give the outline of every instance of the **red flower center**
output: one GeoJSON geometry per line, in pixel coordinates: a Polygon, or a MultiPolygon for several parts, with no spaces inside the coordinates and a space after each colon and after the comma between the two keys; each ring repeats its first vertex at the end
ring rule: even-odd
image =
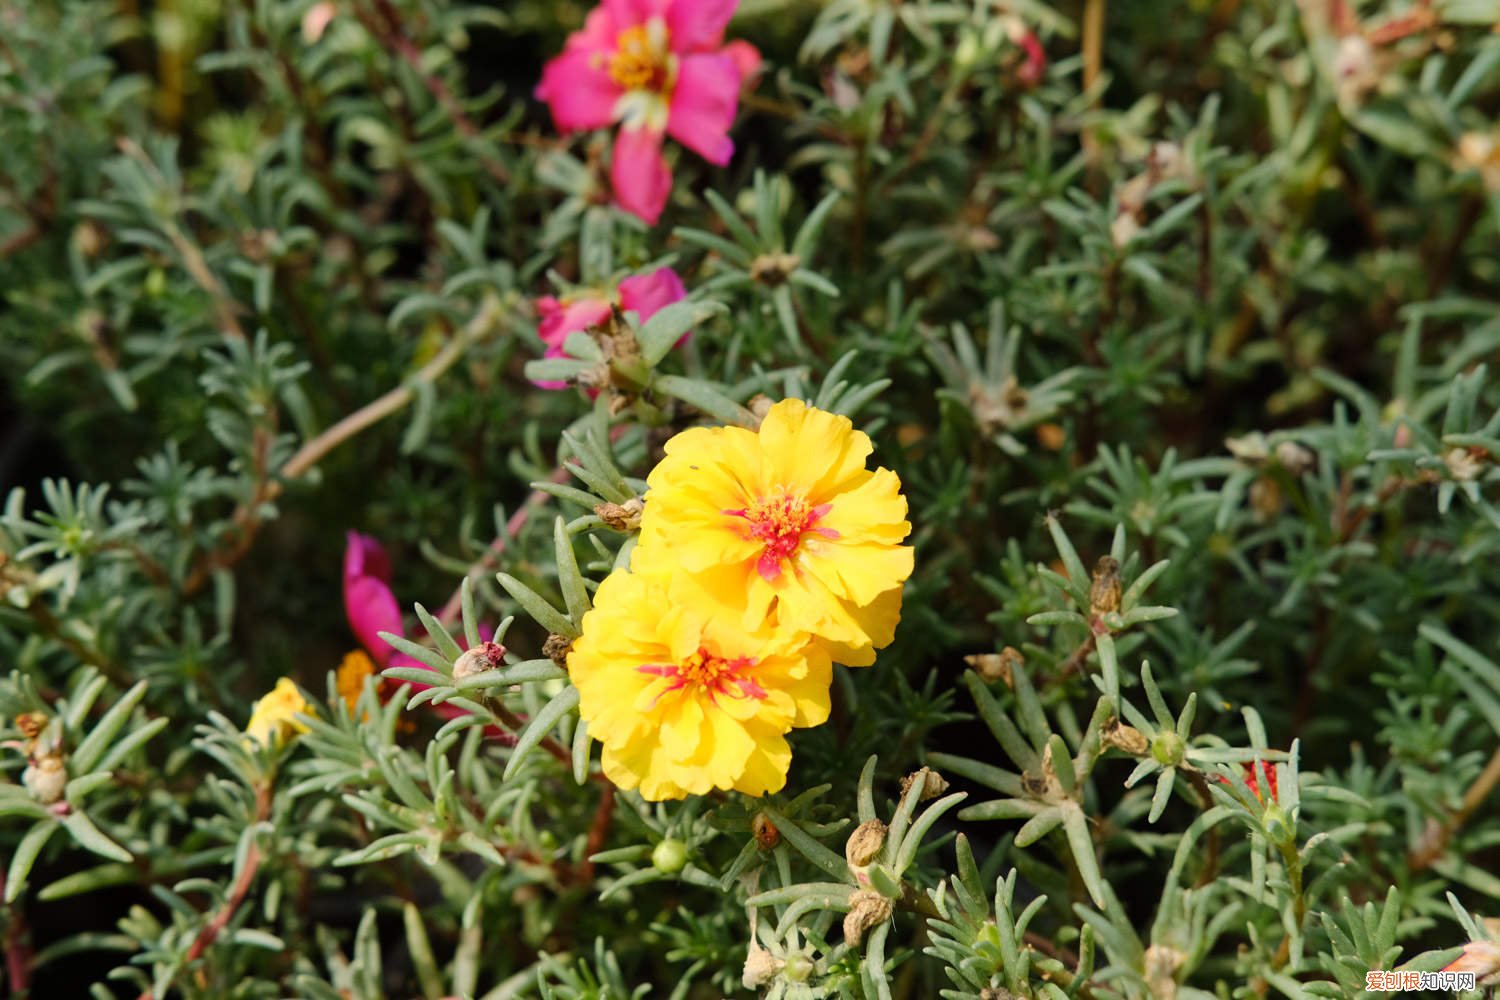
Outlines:
{"type": "Polygon", "coordinates": [[[830,539],[839,537],[834,529],[816,527],[816,523],[830,511],[832,505],[827,503],[812,506],[804,497],[790,495],[782,489],[774,497],[756,499],[743,509],[722,511],[728,515],[744,519],[748,524],[747,537],[761,542],[764,547],[757,561],[757,570],[766,582],[774,582],[781,574],[783,561],[789,559],[798,551],[804,534],[811,531],[830,539]]]}
{"type": "Polygon", "coordinates": [[[643,665],[636,668],[639,672],[668,679],[672,682],[656,697],[691,686],[707,693],[713,698],[723,695],[733,698],[765,699],[768,693],[751,678],[743,674],[757,663],[754,658],[746,657],[727,658],[719,656],[702,646],[681,663],[673,665],[655,664],[643,665]]]}
{"type": "Polygon", "coordinates": [[[609,61],[609,73],[613,80],[627,91],[644,90],[660,93],[665,90],[670,75],[666,47],[653,39],[647,25],[638,25],[622,30],[616,41],[616,49],[609,61]]]}

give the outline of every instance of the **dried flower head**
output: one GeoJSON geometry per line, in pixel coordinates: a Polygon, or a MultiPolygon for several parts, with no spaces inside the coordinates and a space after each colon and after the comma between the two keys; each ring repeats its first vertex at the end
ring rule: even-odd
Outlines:
{"type": "Polygon", "coordinates": [[[845,852],[847,863],[853,868],[863,868],[871,863],[879,854],[883,847],[887,831],[887,825],[878,819],[872,819],[861,824],[855,829],[846,842],[845,852]]]}
{"type": "Polygon", "coordinates": [[[843,922],[843,932],[845,940],[850,946],[857,946],[868,931],[890,919],[894,911],[893,902],[877,892],[869,890],[858,890],[851,895],[851,907],[843,922]]]}
{"type": "Polygon", "coordinates": [[[490,670],[496,669],[504,665],[505,646],[491,641],[485,641],[461,654],[454,663],[452,675],[455,680],[462,680],[490,670]]]}
{"type": "Polygon", "coordinates": [[[951,785],[940,773],[925,766],[899,780],[903,798],[907,794],[913,783],[921,782],[919,800],[924,802],[938,797],[945,793],[951,785]]]}

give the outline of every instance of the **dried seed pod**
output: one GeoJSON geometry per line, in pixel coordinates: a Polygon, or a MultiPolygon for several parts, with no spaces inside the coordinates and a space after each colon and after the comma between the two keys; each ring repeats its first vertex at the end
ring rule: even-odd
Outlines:
{"type": "Polygon", "coordinates": [[[572,648],[572,640],[558,634],[549,634],[542,648],[543,653],[557,665],[566,669],[568,655],[572,648]]]}
{"type": "Polygon", "coordinates": [[[1283,441],[1275,448],[1275,456],[1278,462],[1289,472],[1294,475],[1302,475],[1311,470],[1315,462],[1315,457],[1312,451],[1302,445],[1292,441],[1283,441]]]}
{"type": "Polygon", "coordinates": [[[923,783],[919,795],[919,802],[924,802],[940,796],[950,787],[948,781],[937,772],[928,767],[924,767],[902,778],[900,782],[901,792],[904,799],[914,781],[923,783]]]}
{"type": "Polygon", "coordinates": [[[846,843],[846,860],[851,867],[862,868],[871,863],[879,853],[884,845],[887,829],[886,824],[876,818],[862,824],[853,831],[846,843]]]}
{"type": "Polygon", "coordinates": [[[1119,750],[1133,756],[1142,756],[1149,750],[1149,743],[1145,735],[1133,727],[1120,722],[1119,717],[1111,717],[1103,726],[1101,732],[1102,742],[1108,747],[1119,750]]]}
{"type": "Polygon", "coordinates": [[[851,895],[851,908],[843,921],[843,932],[846,943],[852,946],[857,945],[868,931],[890,919],[894,911],[894,903],[879,893],[869,890],[859,890],[851,895]]]}
{"type": "Polygon", "coordinates": [[[609,528],[622,532],[635,531],[639,528],[644,507],[643,501],[638,497],[633,497],[620,504],[606,502],[595,506],[594,511],[609,528]]]}
{"type": "Polygon", "coordinates": [[[1013,647],[1007,646],[999,653],[990,653],[965,656],[965,662],[987,682],[992,683],[997,680],[1001,681],[1008,687],[1013,687],[1013,669],[1024,662],[1024,656],[1013,647]]]}
{"type": "Polygon", "coordinates": [[[452,676],[456,680],[462,680],[488,670],[495,669],[504,664],[505,646],[492,642],[484,642],[479,645],[471,648],[463,653],[454,663],[452,676]]]}
{"type": "Polygon", "coordinates": [[[62,799],[68,779],[66,767],[61,755],[51,754],[37,759],[26,768],[22,775],[22,782],[35,800],[44,805],[51,805],[62,799]]]}
{"type": "Polygon", "coordinates": [[[752,943],[742,971],[742,983],[746,989],[756,989],[769,983],[784,967],[785,963],[757,944],[752,943]]]}
{"type": "Polygon", "coordinates": [[[1105,555],[1098,560],[1092,576],[1092,582],[1089,594],[1091,614],[1095,616],[1118,611],[1120,604],[1122,590],[1119,575],[1119,562],[1112,557],[1105,555]]]}

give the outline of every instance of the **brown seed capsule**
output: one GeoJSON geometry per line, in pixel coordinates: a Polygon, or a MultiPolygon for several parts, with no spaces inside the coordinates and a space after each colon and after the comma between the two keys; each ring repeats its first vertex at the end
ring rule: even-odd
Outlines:
{"type": "Polygon", "coordinates": [[[747,407],[753,415],[762,420],[765,418],[774,404],[774,400],[764,394],[756,394],[746,403],[747,407]]]}
{"type": "Polygon", "coordinates": [[[1283,441],[1275,448],[1275,456],[1278,462],[1289,472],[1294,475],[1301,475],[1311,470],[1315,462],[1315,457],[1312,451],[1302,445],[1292,441],[1283,441]]]}
{"type": "Polygon", "coordinates": [[[553,633],[545,640],[542,652],[558,666],[566,668],[568,656],[572,647],[572,640],[558,634],[553,633]]]}
{"type": "Polygon", "coordinates": [[[887,829],[886,824],[876,818],[862,824],[853,831],[846,843],[846,860],[851,867],[862,868],[871,863],[879,853],[884,845],[887,829]]]}
{"type": "Polygon", "coordinates": [[[453,678],[459,681],[486,671],[498,668],[504,664],[505,646],[492,642],[484,642],[477,646],[473,647],[463,653],[455,662],[453,668],[453,678]]]}
{"type": "Polygon", "coordinates": [[[785,283],[791,274],[800,265],[800,257],[787,253],[767,253],[759,256],[753,260],[750,269],[750,277],[754,281],[772,288],[785,283]]]}
{"type": "Polygon", "coordinates": [[[919,802],[924,802],[942,795],[949,787],[949,782],[937,772],[927,767],[924,767],[900,780],[901,793],[904,798],[913,783],[920,781],[922,785],[919,795],[919,802]]]}
{"type": "Polygon", "coordinates": [[[640,498],[636,497],[627,500],[624,504],[604,503],[595,506],[594,511],[609,528],[623,532],[639,530],[644,504],[640,498]]]}
{"type": "Polygon", "coordinates": [[[851,908],[843,921],[843,932],[846,943],[852,946],[857,945],[868,931],[890,919],[894,910],[893,902],[877,892],[869,890],[858,890],[851,895],[851,908]]]}
{"type": "Polygon", "coordinates": [[[1266,476],[1261,476],[1250,485],[1249,498],[1251,508],[1259,522],[1266,522],[1277,516],[1283,508],[1283,494],[1280,486],[1276,480],[1266,476]]]}
{"type": "Polygon", "coordinates": [[[1180,951],[1166,946],[1153,944],[1145,951],[1144,966],[1145,977],[1152,996],[1161,1000],[1175,1000],[1178,993],[1178,984],[1175,977],[1177,972],[1187,957],[1180,951]]]}
{"type": "Polygon", "coordinates": [[[764,813],[757,813],[751,822],[751,833],[762,850],[770,850],[776,847],[781,841],[781,836],[776,826],[764,813]]]}
{"type": "Polygon", "coordinates": [[[48,717],[45,713],[33,711],[20,714],[15,717],[14,723],[18,731],[28,740],[35,740],[48,723],[48,717]]]}
{"type": "Polygon", "coordinates": [[[1121,584],[1119,576],[1119,562],[1112,557],[1107,555],[1099,558],[1092,576],[1092,582],[1089,595],[1092,615],[1096,616],[1117,611],[1120,605],[1121,595],[1121,584]]]}
{"type": "Polygon", "coordinates": [[[1131,726],[1121,723],[1118,717],[1111,717],[1104,725],[1101,732],[1102,740],[1105,746],[1133,756],[1143,756],[1149,748],[1149,741],[1140,731],[1131,726]]]}
{"type": "Polygon", "coordinates": [[[987,682],[992,683],[997,680],[1001,681],[1008,687],[1013,687],[1013,669],[1024,662],[1024,656],[1013,647],[1007,646],[998,654],[990,653],[965,656],[965,662],[987,682]]]}

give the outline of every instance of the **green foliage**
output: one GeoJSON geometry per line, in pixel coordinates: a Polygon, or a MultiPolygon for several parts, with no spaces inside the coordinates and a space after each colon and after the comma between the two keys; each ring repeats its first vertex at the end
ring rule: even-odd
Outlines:
{"type": "Polygon", "coordinates": [[[1370,970],[1499,972],[1500,706],[1500,386],[1500,132],[1500,9],[1492,0],[1305,2],[744,0],[729,33],[759,46],[767,66],[742,98],[729,167],[672,149],[673,197],[656,227],[611,205],[604,134],[562,138],[530,93],[586,4],[433,0],[47,0],[0,9],[0,370],[20,418],[0,428],[0,981],[12,996],[239,998],[787,998],[1359,998],[1370,970]],[[629,562],[651,471],[671,435],[698,424],[757,425],[765,402],[786,396],[850,417],[904,484],[917,556],[896,640],[870,669],[837,669],[830,721],[795,733],[787,787],[760,800],[729,793],[651,804],[607,779],[565,665],[603,577],[629,562]],[[383,541],[398,606],[363,672],[338,573],[348,530],[383,541]],[[607,300],[610,317],[544,356],[538,331],[546,297],[607,300]],[[263,745],[243,727],[279,676],[301,685],[299,732],[263,745]],[[664,266],[681,275],[688,297],[645,317],[612,290],[664,266]],[[13,458],[42,430],[42,468],[13,458]]]}

